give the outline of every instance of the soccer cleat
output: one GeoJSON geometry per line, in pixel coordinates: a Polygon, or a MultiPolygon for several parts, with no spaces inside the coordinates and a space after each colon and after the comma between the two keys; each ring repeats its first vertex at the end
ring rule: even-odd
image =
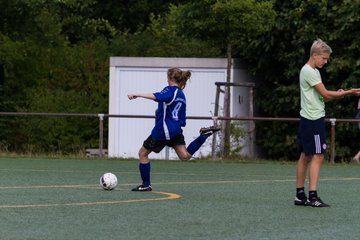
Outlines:
{"type": "Polygon", "coordinates": [[[314,198],[313,198],[309,200],[309,205],[313,207],[329,207],[331,206],[325,203],[318,197],[314,198]]]}
{"type": "Polygon", "coordinates": [[[140,185],[132,189],[132,191],[152,191],[152,189],[151,185],[147,186],[143,185],[140,185]]]}
{"type": "Polygon", "coordinates": [[[212,126],[210,127],[204,128],[206,127],[201,128],[199,132],[200,132],[200,135],[205,135],[209,136],[218,131],[222,129],[221,128],[216,126],[212,126]]]}
{"type": "Polygon", "coordinates": [[[295,198],[294,204],[298,206],[310,206],[310,202],[307,198],[301,199],[300,199],[296,197],[295,198]]]}

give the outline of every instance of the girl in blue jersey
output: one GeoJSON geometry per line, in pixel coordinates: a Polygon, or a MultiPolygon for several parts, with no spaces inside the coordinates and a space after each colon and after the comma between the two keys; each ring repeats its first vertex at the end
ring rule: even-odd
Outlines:
{"type": "Polygon", "coordinates": [[[185,88],[187,82],[191,76],[191,71],[184,71],[178,68],[170,68],[167,72],[167,79],[168,85],[162,91],[154,93],[128,94],[130,101],[139,97],[152,100],[158,102],[158,107],[156,113],[156,118],[155,125],[151,132],[150,136],[145,141],[139,151],[139,169],[142,180],[142,184],[132,189],[132,191],[151,191],[150,172],[151,167],[148,155],[152,152],[158,153],[166,146],[172,147],[175,151],[181,160],[189,160],[192,156],[202,145],[210,135],[220,130],[220,128],[215,127],[201,128],[199,137],[194,140],[187,148],[181,128],[186,126],[186,98],[182,90],[185,88]]]}

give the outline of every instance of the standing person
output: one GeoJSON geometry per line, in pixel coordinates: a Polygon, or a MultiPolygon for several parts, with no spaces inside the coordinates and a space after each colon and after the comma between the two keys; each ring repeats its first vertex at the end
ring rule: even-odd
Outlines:
{"type": "Polygon", "coordinates": [[[162,91],[154,93],[128,94],[128,98],[131,100],[139,97],[152,100],[158,102],[158,107],[156,113],[155,125],[149,137],[144,142],[139,151],[139,168],[142,184],[132,189],[132,191],[152,191],[150,179],[150,171],[151,167],[148,155],[152,152],[158,153],[166,146],[173,147],[180,160],[189,160],[192,156],[202,145],[210,135],[220,130],[221,129],[216,127],[200,128],[200,135],[186,148],[184,137],[181,128],[186,126],[186,99],[183,90],[191,76],[191,71],[184,71],[178,68],[170,68],[167,72],[167,81],[168,85],[162,91]]]}
{"type": "Polygon", "coordinates": [[[297,164],[295,205],[311,206],[316,207],[329,207],[329,205],[323,202],[318,195],[318,182],[321,165],[323,161],[326,148],[325,125],[325,102],[340,98],[346,95],[360,95],[360,89],[343,90],[333,91],[327,90],[322,81],[320,73],[318,69],[323,67],[329,60],[332,49],[324,42],[320,39],[316,39],[313,43],[310,50],[310,56],[307,62],[301,69],[299,78],[300,82],[301,107],[300,114],[300,123],[298,135],[298,141],[300,153],[300,157],[297,164]],[[309,164],[309,198],[307,198],[304,188],[308,162],[309,164]]]}
{"type": "MultiPolygon", "coordinates": [[[[359,97],[357,108],[357,113],[355,118],[360,120],[360,99],[359,97]]],[[[360,151],[358,151],[358,153],[354,156],[353,160],[358,163],[360,163],[360,151]]],[[[356,123],[358,124],[358,128],[360,132],[360,122],[356,123]]]]}

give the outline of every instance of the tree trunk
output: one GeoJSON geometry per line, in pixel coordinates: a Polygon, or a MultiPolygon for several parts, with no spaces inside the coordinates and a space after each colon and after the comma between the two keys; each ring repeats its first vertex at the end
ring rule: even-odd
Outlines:
{"type": "MultiPolygon", "coordinates": [[[[231,76],[232,56],[231,58],[232,45],[229,43],[227,46],[227,73],[225,89],[224,98],[224,117],[230,117],[230,86],[228,85],[230,82],[231,76]]],[[[223,136],[221,144],[221,158],[223,159],[229,156],[230,148],[230,121],[225,121],[225,119],[222,123],[222,136],[223,136]]]]}

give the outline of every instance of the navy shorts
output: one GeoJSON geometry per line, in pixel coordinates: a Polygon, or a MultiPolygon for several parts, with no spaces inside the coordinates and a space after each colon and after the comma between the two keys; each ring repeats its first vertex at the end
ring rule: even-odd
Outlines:
{"type": "Polygon", "coordinates": [[[298,134],[298,144],[300,152],[304,152],[306,156],[318,154],[324,154],[326,151],[326,138],[325,123],[325,119],[321,118],[316,120],[309,120],[305,118],[301,117],[299,129],[298,134]]]}
{"type": "Polygon", "coordinates": [[[143,146],[148,150],[158,153],[166,146],[173,147],[177,145],[186,145],[184,138],[184,135],[181,133],[172,139],[168,140],[158,140],[154,139],[151,135],[144,141],[143,146]]]}

